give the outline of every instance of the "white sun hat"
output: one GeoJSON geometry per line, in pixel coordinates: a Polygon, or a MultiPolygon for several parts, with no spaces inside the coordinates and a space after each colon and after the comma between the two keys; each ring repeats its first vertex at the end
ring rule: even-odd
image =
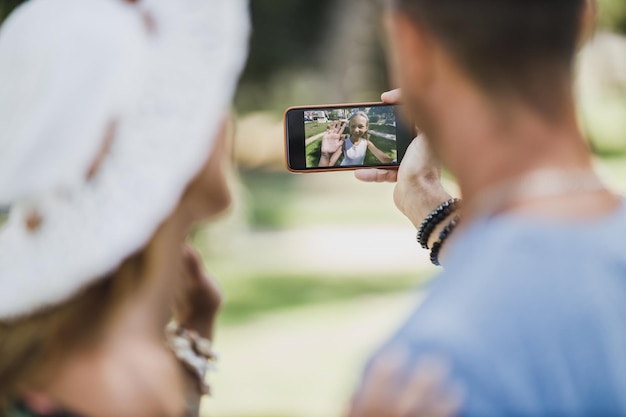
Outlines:
{"type": "Polygon", "coordinates": [[[222,119],[228,111],[247,52],[249,25],[246,0],[143,0],[135,4],[121,0],[30,0],[12,14],[0,29],[0,204],[12,207],[6,224],[0,227],[0,320],[14,319],[62,303],[119,266],[124,259],[141,249],[174,208],[186,187],[208,158],[222,119]],[[110,149],[92,179],[86,175],[101,149],[108,130],[114,122],[115,131],[110,149]],[[35,211],[41,221],[37,227],[28,227],[28,216],[35,211]]]}

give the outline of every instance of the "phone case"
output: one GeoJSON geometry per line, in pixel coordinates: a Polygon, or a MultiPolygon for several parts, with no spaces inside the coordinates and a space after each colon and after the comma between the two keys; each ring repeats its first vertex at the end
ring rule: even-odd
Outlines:
{"type": "Polygon", "coordinates": [[[396,106],[391,104],[382,102],[364,102],[360,103],[344,103],[319,105],[297,106],[293,106],[286,109],[283,115],[284,137],[284,161],[286,169],[293,173],[315,173],[326,172],[349,171],[353,171],[361,169],[369,169],[376,168],[397,170],[400,164],[384,164],[373,166],[348,166],[346,167],[338,166],[318,168],[294,169],[289,164],[289,147],[288,143],[289,139],[289,135],[287,129],[287,116],[290,111],[297,110],[312,110],[317,109],[340,108],[346,107],[351,108],[363,107],[386,106],[396,106]]]}

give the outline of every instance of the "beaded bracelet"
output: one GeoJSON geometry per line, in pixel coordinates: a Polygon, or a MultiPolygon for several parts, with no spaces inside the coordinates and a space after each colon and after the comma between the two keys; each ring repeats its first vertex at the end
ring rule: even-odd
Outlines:
{"type": "Polygon", "coordinates": [[[458,224],[460,220],[460,216],[457,215],[439,234],[439,240],[434,243],[430,255],[430,259],[432,263],[436,266],[440,266],[439,255],[441,248],[446,240],[458,224]]]}
{"type": "Polygon", "coordinates": [[[439,206],[428,216],[423,220],[418,230],[416,240],[424,249],[428,249],[428,241],[430,236],[437,226],[440,223],[456,210],[461,200],[456,198],[452,198],[439,206]]]}

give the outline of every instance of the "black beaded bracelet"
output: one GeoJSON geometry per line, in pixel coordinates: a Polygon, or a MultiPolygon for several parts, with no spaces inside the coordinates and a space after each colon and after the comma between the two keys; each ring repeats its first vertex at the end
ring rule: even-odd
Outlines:
{"type": "Polygon", "coordinates": [[[430,259],[432,263],[436,266],[440,266],[439,255],[441,248],[446,240],[458,224],[460,220],[460,216],[457,215],[439,234],[439,240],[434,243],[430,255],[430,259]]]}
{"type": "Polygon", "coordinates": [[[422,221],[417,233],[417,241],[424,249],[428,249],[428,241],[430,236],[437,226],[440,223],[456,210],[460,202],[460,199],[453,198],[443,203],[439,206],[428,216],[422,221]]]}

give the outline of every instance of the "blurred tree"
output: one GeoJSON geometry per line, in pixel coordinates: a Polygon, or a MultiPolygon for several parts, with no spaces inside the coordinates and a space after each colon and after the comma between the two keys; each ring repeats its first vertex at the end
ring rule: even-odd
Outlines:
{"type": "Polygon", "coordinates": [[[279,110],[282,105],[275,105],[276,97],[282,91],[292,87],[294,81],[292,76],[295,72],[308,70],[315,71],[326,25],[327,16],[336,0],[322,0],[318,1],[296,0],[285,1],[269,0],[253,0],[250,4],[253,32],[251,39],[249,58],[241,80],[240,87],[235,101],[237,109],[243,112],[271,109],[279,110]]]}
{"type": "Polygon", "coordinates": [[[393,111],[390,111],[388,107],[375,107],[371,109],[371,113],[374,114],[381,116],[387,117],[391,117],[394,115],[393,111]]]}
{"type": "Polygon", "coordinates": [[[248,64],[243,75],[243,82],[263,83],[268,81],[275,73],[292,66],[311,65],[315,63],[317,51],[326,29],[325,21],[336,0],[291,0],[287,1],[267,0],[252,0],[250,4],[254,32],[251,41],[251,46],[248,64]]]}
{"type": "Polygon", "coordinates": [[[236,101],[236,106],[240,112],[264,111],[269,110],[279,114],[286,106],[322,102],[365,101],[376,99],[379,93],[386,85],[386,70],[382,45],[381,22],[382,9],[380,1],[344,0],[327,0],[321,1],[299,0],[282,1],[270,0],[252,0],[251,5],[252,19],[254,30],[248,64],[244,73],[236,101]]]}
{"type": "Polygon", "coordinates": [[[322,58],[322,69],[329,85],[328,100],[340,102],[349,101],[366,101],[378,98],[380,91],[387,86],[386,64],[383,44],[384,36],[382,29],[382,19],[383,11],[382,2],[376,1],[348,0],[339,0],[336,5],[332,14],[329,18],[324,56],[322,58]]]}
{"type": "MultiPolygon", "coordinates": [[[[379,91],[387,87],[387,79],[381,23],[382,6],[380,1],[346,0],[250,0],[250,7],[254,30],[251,40],[250,55],[235,102],[239,112],[264,111],[269,110],[279,114],[286,106],[319,102],[365,101],[376,100],[379,91]]],[[[626,34],[626,0],[599,0],[600,5],[599,14],[600,26],[626,34]]],[[[26,0],[0,0],[0,22],[17,6],[26,0]]]]}

